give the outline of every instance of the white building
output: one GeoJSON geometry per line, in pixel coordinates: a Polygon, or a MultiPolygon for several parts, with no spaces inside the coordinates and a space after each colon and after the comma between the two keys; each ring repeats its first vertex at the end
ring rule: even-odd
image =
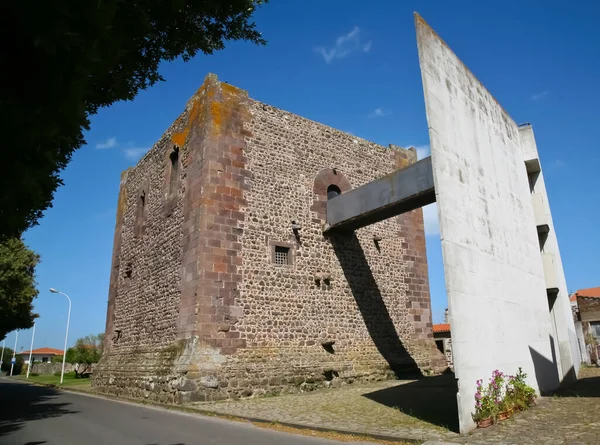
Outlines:
{"type": "Polygon", "coordinates": [[[33,351],[26,351],[18,353],[23,359],[25,364],[29,364],[30,352],[33,363],[41,363],[51,362],[53,356],[63,356],[63,350],[45,347],[32,350],[33,351]]]}

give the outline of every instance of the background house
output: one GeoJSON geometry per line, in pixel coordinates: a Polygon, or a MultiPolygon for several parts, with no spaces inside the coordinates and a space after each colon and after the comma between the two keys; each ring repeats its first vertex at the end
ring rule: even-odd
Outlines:
{"type": "Polygon", "coordinates": [[[592,363],[600,366],[600,287],[577,290],[570,298],[575,324],[577,334],[580,345],[580,349],[582,362],[592,363]]]}
{"type": "Polygon", "coordinates": [[[26,351],[18,353],[23,359],[25,364],[29,364],[29,357],[31,351],[31,357],[33,362],[40,362],[42,363],[51,362],[53,356],[63,356],[63,350],[56,349],[52,348],[43,347],[30,351],[26,351]]]}
{"type": "Polygon", "coordinates": [[[438,349],[443,353],[446,358],[447,366],[452,370],[454,370],[453,366],[452,347],[451,332],[448,317],[449,315],[448,310],[446,308],[444,318],[444,323],[438,324],[433,324],[433,333],[436,345],[438,349]]]}

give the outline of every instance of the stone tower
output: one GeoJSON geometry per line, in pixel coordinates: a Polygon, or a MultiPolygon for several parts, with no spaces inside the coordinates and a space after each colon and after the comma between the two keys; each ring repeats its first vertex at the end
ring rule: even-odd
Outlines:
{"type": "Polygon", "coordinates": [[[94,373],[94,385],[103,392],[175,402],[210,400],[297,389],[363,379],[379,379],[419,369],[441,371],[446,361],[433,342],[423,219],[419,209],[350,233],[324,235],[326,200],[416,161],[416,150],[381,146],[248,98],[248,93],[208,75],[202,87],[194,94],[181,115],[136,166],[124,172],[121,179],[108,303],[104,354],[94,373]]]}

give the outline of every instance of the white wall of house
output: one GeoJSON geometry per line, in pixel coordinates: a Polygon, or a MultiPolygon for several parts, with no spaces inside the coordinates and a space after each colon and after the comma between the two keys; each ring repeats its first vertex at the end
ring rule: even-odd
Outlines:
{"type": "MultiPolygon", "coordinates": [[[[32,359],[34,363],[47,362],[51,362],[53,356],[55,355],[47,354],[32,354],[32,359]]],[[[24,364],[29,364],[29,354],[21,354],[24,360],[24,364]]]]}

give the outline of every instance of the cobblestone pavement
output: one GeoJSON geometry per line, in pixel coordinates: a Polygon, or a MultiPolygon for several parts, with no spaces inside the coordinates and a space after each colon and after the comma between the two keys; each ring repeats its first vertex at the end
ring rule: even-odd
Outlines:
{"type": "Polygon", "coordinates": [[[416,381],[394,381],[349,385],[339,388],[274,397],[249,399],[238,401],[210,402],[194,404],[199,409],[216,413],[286,423],[407,439],[437,441],[468,444],[600,444],[600,368],[584,368],[575,384],[551,397],[543,398],[537,406],[489,428],[476,430],[467,436],[460,436],[447,428],[455,429],[456,409],[452,376],[435,377],[416,381]]]}
{"type": "Polygon", "coordinates": [[[423,440],[448,440],[459,436],[445,428],[456,417],[455,394],[456,390],[452,391],[453,380],[451,375],[416,381],[392,381],[362,384],[352,384],[341,387],[303,393],[264,398],[246,399],[238,401],[206,402],[194,404],[197,408],[222,414],[245,417],[284,423],[332,429],[365,434],[388,436],[402,439],[423,440]],[[422,390],[427,391],[427,396],[423,397],[422,390]]]}
{"type": "Polygon", "coordinates": [[[538,406],[490,428],[476,430],[466,438],[456,438],[448,441],[466,444],[546,444],[550,445],[565,444],[574,445],[591,444],[600,444],[600,368],[583,368],[580,373],[579,380],[568,388],[560,391],[553,397],[544,398],[538,406]]]}

